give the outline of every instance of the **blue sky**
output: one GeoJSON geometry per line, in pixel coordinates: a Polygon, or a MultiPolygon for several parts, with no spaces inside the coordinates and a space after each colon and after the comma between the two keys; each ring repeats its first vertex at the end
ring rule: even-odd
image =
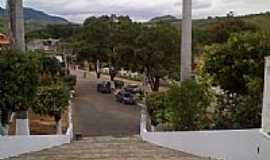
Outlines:
{"type": "MultiPolygon", "coordinates": [[[[128,15],[135,20],[139,21],[143,21],[151,19],[152,17],[170,14],[179,17],[181,16],[181,10],[182,0],[24,0],[24,4],[28,7],[32,7],[46,12],[50,14],[57,15],[64,17],[71,21],[76,22],[82,22],[86,17],[93,16],[97,16],[105,14],[109,14],[128,15]]],[[[230,11],[234,11],[238,15],[270,11],[270,0],[193,0],[193,18],[204,18],[208,16],[220,16],[225,15],[230,11]]],[[[3,5],[5,0],[0,0],[3,5]]]]}

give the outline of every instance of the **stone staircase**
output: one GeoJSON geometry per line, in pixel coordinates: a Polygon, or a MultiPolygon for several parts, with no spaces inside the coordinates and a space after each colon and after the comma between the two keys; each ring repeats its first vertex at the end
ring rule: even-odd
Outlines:
{"type": "Polygon", "coordinates": [[[137,136],[131,137],[98,137],[84,138],[79,141],[75,141],[69,144],[37,152],[22,155],[18,157],[10,158],[7,160],[205,160],[205,159],[191,155],[185,153],[164,148],[160,147],[144,142],[137,136]]]}

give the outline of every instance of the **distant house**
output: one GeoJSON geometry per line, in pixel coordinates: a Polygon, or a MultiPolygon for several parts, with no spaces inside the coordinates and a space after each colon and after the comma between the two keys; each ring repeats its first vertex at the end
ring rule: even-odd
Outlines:
{"type": "Polygon", "coordinates": [[[36,40],[29,41],[27,44],[27,49],[31,51],[38,51],[43,53],[52,54],[56,54],[58,49],[59,44],[59,40],[57,39],[34,39],[36,40]]]}
{"type": "Polygon", "coordinates": [[[7,47],[10,45],[10,41],[9,37],[4,34],[0,33],[0,48],[7,47]]]}

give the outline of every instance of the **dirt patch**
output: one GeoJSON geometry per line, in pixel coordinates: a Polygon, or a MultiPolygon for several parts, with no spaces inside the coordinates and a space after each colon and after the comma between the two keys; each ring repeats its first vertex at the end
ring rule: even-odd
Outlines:
{"type": "MultiPolygon", "coordinates": [[[[29,113],[30,125],[30,134],[33,135],[52,135],[56,134],[56,128],[54,118],[52,117],[46,116],[42,116],[31,112],[29,113]]],[[[68,111],[66,111],[63,115],[62,121],[63,125],[63,133],[65,133],[68,127],[68,111]]],[[[10,123],[9,135],[15,135],[16,127],[16,121],[15,118],[11,124],[10,123]]]]}

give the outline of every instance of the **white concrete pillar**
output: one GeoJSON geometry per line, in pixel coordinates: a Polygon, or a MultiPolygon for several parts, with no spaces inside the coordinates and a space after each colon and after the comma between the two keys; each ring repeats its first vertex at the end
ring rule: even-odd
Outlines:
{"type": "Polygon", "coordinates": [[[56,122],[56,129],[57,135],[62,135],[63,134],[62,129],[62,120],[60,120],[56,122]]]}
{"type": "Polygon", "coordinates": [[[140,135],[142,138],[147,131],[147,121],[148,115],[147,117],[147,112],[146,108],[142,108],[141,110],[141,114],[140,127],[140,135]]]}
{"type": "Polygon", "coordinates": [[[16,119],[16,135],[30,135],[29,123],[29,119],[16,119]]]}
{"type": "Polygon", "coordinates": [[[99,73],[101,72],[100,64],[100,60],[97,60],[96,68],[96,72],[99,73]]]}
{"type": "Polygon", "coordinates": [[[16,135],[30,135],[29,121],[28,116],[28,112],[26,111],[17,111],[16,114],[16,135]]]}
{"type": "Polygon", "coordinates": [[[265,60],[265,66],[264,89],[263,105],[262,116],[262,128],[265,133],[270,133],[270,57],[266,57],[265,60]]]}
{"type": "Polygon", "coordinates": [[[182,17],[183,15],[182,22],[182,28],[181,55],[181,81],[187,80],[192,78],[192,0],[183,0],[183,4],[182,17]]]}
{"type": "Polygon", "coordinates": [[[116,88],[115,82],[114,81],[110,81],[112,91],[113,90],[117,89],[116,88]]]}

